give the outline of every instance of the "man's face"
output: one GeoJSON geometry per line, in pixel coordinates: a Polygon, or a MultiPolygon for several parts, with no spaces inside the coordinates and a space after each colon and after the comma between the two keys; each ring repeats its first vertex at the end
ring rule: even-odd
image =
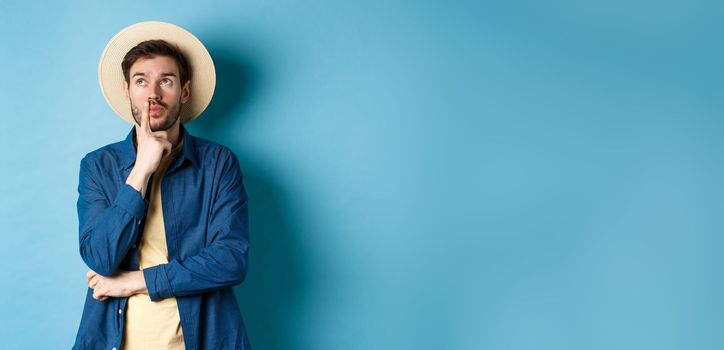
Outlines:
{"type": "Polygon", "coordinates": [[[130,102],[132,113],[136,122],[140,125],[141,112],[144,102],[149,101],[150,105],[149,116],[150,126],[152,131],[168,130],[179,120],[181,106],[188,101],[190,94],[190,80],[181,87],[179,72],[176,62],[173,58],[164,56],[157,56],[147,59],[142,58],[137,60],[130,69],[130,82],[123,82],[126,99],[130,102]]]}

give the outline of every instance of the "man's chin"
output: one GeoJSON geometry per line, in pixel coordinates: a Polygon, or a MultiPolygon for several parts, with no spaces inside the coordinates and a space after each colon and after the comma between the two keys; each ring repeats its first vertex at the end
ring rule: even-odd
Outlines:
{"type": "Polygon", "coordinates": [[[160,119],[158,124],[151,123],[151,127],[152,131],[165,131],[171,128],[175,125],[178,120],[178,119],[171,121],[166,118],[162,118],[164,119],[160,119]]]}
{"type": "Polygon", "coordinates": [[[163,125],[156,126],[152,126],[151,129],[153,132],[160,131],[164,131],[168,130],[171,126],[172,125],[168,125],[162,124],[163,125]]]}

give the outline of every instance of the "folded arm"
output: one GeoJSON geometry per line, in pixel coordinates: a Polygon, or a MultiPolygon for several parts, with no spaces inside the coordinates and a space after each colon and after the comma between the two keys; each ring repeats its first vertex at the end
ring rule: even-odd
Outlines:
{"type": "Polygon", "coordinates": [[[248,199],[243,183],[243,176],[234,153],[229,152],[222,168],[216,195],[216,199],[212,206],[208,227],[211,242],[196,255],[180,260],[174,259],[165,264],[154,266],[143,270],[147,290],[152,301],[170,297],[194,295],[242,283],[246,274],[249,242],[248,221],[248,199]]]}

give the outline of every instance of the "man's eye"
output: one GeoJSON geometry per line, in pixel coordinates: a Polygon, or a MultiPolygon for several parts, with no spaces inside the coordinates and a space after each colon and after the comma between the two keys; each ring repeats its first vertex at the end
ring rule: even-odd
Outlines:
{"type": "Polygon", "coordinates": [[[143,85],[145,82],[146,81],[142,79],[138,79],[136,82],[137,85],[143,85]]]}
{"type": "Polygon", "coordinates": [[[171,81],[170,79],[163,79],[161,82],[163,83],[161,84],[168,85],[172,82],[171,81]]]}

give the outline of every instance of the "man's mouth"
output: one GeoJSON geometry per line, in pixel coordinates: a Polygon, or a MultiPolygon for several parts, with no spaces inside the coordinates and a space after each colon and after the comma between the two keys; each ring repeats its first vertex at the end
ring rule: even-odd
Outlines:
{"type": "Polygon", "coordinates": [[[159,105],[155,104],[150,106],[149,111],[151,113],[156,113],[160,112],[165,108],[159,105]]]}

